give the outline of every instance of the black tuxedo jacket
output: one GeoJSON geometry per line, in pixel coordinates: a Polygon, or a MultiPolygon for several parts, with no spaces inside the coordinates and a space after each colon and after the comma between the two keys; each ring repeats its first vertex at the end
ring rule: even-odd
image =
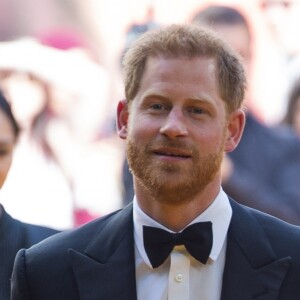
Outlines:
{"type": "MultiPolygon", "coordinates": [[[[89,223],[77,229],[58,234],[36,245],[28,250],[19,251],[15,263],[12,281],[12,300],[110,300],[136,300],[136,292],[132,205],[130,204],[124,209],[89,223]]],[[[228,234],[228,242],[225,268],[223,276],[222,300],[244,300],[248,299],[265,300],[300,300],[300,228],[289,224],[254,210],[242,206],[231,200],[233,215],[228,234]]],[[[201,290],[198,297],[201,299],[201,290]]]]}
{"type": "Polygon", "coordinates": [[[23,248],[28,248],[33,245],[39,242],[49,236],[53,234],[59,232],[52,229],[47,228],[39,226],[23,223],[13,218],[4,210],[3,206],[1,206],[2,210],[2,214],[0,218],[0,300],[10,300],[10,281],[15,257],[18,251],[23,248]]]}

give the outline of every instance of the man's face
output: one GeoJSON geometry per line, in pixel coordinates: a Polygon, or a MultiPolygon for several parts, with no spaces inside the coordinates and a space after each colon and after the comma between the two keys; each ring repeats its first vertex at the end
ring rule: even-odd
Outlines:
{"type": "MultiPolygon", "coordinates": [[[[226,144],[227,126],[227,118],[225,104],[220,97],[216,76],[216,65],[214,59],[208,58],[180,59],[167,59],[158,57],[148,59],[139,91],[128,108],[128,122],[126,121],[126,129],[121,132],[120,136],[127,139],[127,154],[130,167],[136,180],[136,185],[141,187],[159,201],[170,203],[189,201],[213,181],[219,181],[218,177],[220,166],[224,151],[231,151],[232,145],[226,144]]],[[[122,123],[119,115],[118,124],[122,123]]]]}

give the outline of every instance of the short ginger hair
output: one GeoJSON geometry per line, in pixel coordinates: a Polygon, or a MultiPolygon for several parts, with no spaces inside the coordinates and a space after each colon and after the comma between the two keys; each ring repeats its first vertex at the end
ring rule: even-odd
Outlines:
{"type": "Polygon", "coordinates": [[[181,59],[206,58],[211,58],[215,59],[217,68],[216,73],[220,96],[225,103],[227,112],[232,112],[241,107],[244,99],[246,86],[246,78],[244,68],[239,56],[229,45],[209,29],[197,25],[189,24],[175,24],[164,27],[151,30],[141,35],[129,48],[126,52],[123,58],[123,70],[125,90],[125,95],[129,104],[136,96],[140,87],[147,60],[150,57],[177,58],[181,59]]]}

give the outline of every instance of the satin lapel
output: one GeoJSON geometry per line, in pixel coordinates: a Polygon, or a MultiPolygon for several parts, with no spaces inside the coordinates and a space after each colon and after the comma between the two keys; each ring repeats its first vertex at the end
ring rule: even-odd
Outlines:
{"type": "Polygon", "coordinates": [[[109,221],[105,224],[103,228],[88,246],[83,254],[70,249],[69,256],[76,279],[81,300],[100,300],[104,299],[117,300],[125,299],[136,300],[136,294],[135,272],[134,253],[133,226],[132,215],[132,205],[129,205],[123,210],[111,217],[109,221]]]}
{"type": "Polygon", "coordinates": [[[231,202],[233,210],[233,215],[228,234],[228,238],[225,269],[223,277],[222,300],[248,299],[267,300],[272,300],[276,299],[281,285],[290,267],[291,261],[291,257],[277,258],[264,232],[253,215],[239,206],[235,202],[231,202]]]}

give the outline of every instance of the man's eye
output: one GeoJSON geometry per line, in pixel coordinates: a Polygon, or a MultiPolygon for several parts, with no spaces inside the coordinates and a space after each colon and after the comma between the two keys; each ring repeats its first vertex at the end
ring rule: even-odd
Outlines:
{"type": "Polygon", "coordinates": [[[152,104],[150,107],[155,110],[160,110],[164,109],[164,106],[161,104],[152,104]]]}
{"type": "Polygon", "coordinates": [[[195,107],[193,109],[192,107],[190,111],[195,114],[202,114],[206,112],[201,108],[195,107]]]}

